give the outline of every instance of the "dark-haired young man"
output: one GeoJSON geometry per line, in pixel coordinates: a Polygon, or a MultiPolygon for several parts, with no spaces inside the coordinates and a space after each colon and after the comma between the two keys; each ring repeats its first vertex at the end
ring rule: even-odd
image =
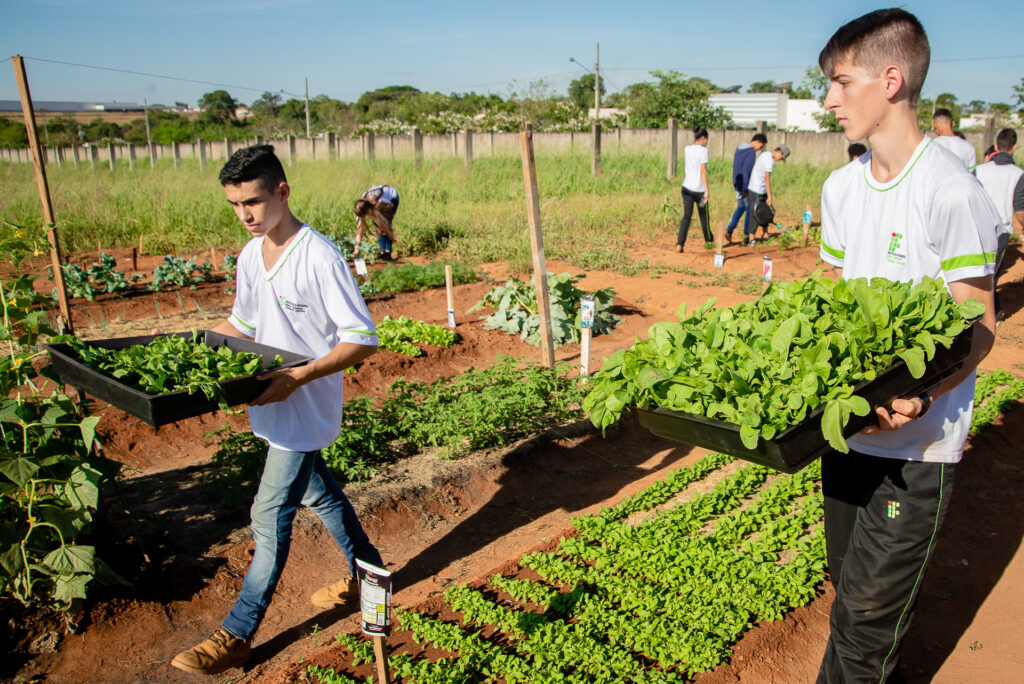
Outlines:
{"type": "Polygon", "coordinates": [[[207,640],[173,658],[172,666],[196,674],[214,674],[243,664],[249,659],[251,642],[270,602],[288,556],[293,520],[300,503],[314,509],[348,559],[351,577],[315,591],[311,600],[319,607],[331,607],[356,594],[355,558],[380,566],[382,559],[364,532],[347,497],[327,469],[320,451],[338,438],[342,415],[342,371],[373,354],[377,347],[376,330],[343,256],[328,239],[296,218],[289,209],[290,186],[271,145],[258,145],[236,151],[219,174],[228,201],[251,238],[238,256],[236,297],[230,317],[213,330],[312,357],[309,365],[272,371],[264,375],[270,385],[248,407],[252,432],[268,442],[268,456],[252,509],[252,529],[256,548],[237,601],[222,625],[207,640]]]}
{"type": "MultiPolygon", "coordinates": [[[[987,162],[979,165],[975,170],[976,176],[991,198],[999,213],[1002,224],[998,239],[997,265],[996,280],[998,280],[999,271],[1009,239],[1015,228],[1024,232],[1024,169],[1014,164],[1013,155],[1016,149],[1017,135],[1015,130],[1008,128],[1003,130],[996,136],[995,152],[987,162]]],[[[1002,313],[997,305],[997,317],[1002,313]]]]}
{"type": "Polygon", "coordinates": [[[936,134],[935,143],[947,149],[963,162],[969,170],[973,170],[977,164],[975,147],[954,131],[952,114],[949,109],[939,108],[933,112],[933,128],[936,134]]]}
{"type": "Polygon", "coordinates": [[[750,231],[750,223],[749,202],[747,188],[757,155],[767,143],[767,139],[764,134],[758,133],[752,137],[751,142],[738,145],[734,153],[733,168],[733,184],[736,195],[737,207],[726,228],[726,238],[731,244],[733,232],[737,226],[741,217],[744,218],[744,240],[749,239],[750,231]]]}
{"type": "Polygon", "coordinates": [[[828,568],[837,595],[830,616],[831,633],[818,676],[818,683],[885,682],[897,667],[901,642],[907,632],[923,577],[949,504],[954,477],[971,421],[976,366],[992,347],[995,327],[992,286],[999,217],[982,187],[958,159],[924,135],[917,124],[916,105],[929,67],[930,51],[925,31],[915,16],[899,8],[872,12],[844,25],[832,36],[819,57],[819,65],[830,81],[824,107],[835,114],[849,141],[868,139],[870,152],[832,173],[823,187],[821,257],[845,278],[880,277],[903,282],[942,277],[955,301],[974,299],[986,305],[982,320],[975,325],[971,350],[961,370],[920,395],[893,400],[891,410],[876,408],[877,423],[849,439],[850,453],[825,454],[821,463],[828,568]]]}

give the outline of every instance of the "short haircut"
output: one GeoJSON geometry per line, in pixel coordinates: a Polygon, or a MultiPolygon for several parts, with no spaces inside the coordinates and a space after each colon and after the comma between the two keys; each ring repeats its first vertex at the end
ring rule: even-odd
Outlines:
{"type": "Polygon", "coordinates": [[[851,161],[856,159],[863,155],[867,152],[867,148],[864,144],[860,143],[854,143],[848,146],[848,154],[851,161]]]}
{"type": "Polygon", "coordinates": [[[761,133],[757,133],[752,137],[751,141],[754,142],[754,141],[759,142],[767,146],[767,139],[766,135],[761,133]]]}
{"type": "Polygon", "coordinates": [[[946,108],[938,108],[934,110],[932,120],[943,119],[947,121],[952,125],[953,117],[952,112],[946,108]]]}
{"type": "Polygon", "coordinates": [[[1011,128],[1007,128],[1000,131],[996,137],[996,148],[1002,152],[1009,152],[1016,145],[1018,137],[1016,131],[1011,128]]]}
{"type": "Polygon", "coordinates": [[[819,65],[825,76],[831,78],[838,63],[845,60],[864,68],[874,76],[878,76],[887,65],[895,64],[901,69],[909,102],[914,105],[918,101],[927,73],[930,61],[930,46],[923,26],[913,14],[897,8],[889,8],[871,12],[849,22],[836,31],[819,55],[819,65]]]}
{"type": "Polygon", "coordinates": [[[255,145],[238,150],[229,159],[219,173],[219,179],[222,185],[237,185],[255,180],[259,180],[264,190],[272,191],[281,183],[287,181],[283,167],[280,161],[274,153],[273,145],[255,145]]]}

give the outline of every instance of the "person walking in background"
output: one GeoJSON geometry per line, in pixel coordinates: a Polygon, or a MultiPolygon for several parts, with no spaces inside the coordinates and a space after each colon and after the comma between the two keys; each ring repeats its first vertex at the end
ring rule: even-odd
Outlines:
{"type": "Polygon", "coordinates": [[[282,166],[271,145],[258,145],[235,151],[218,176],[230,204],[251,238],[237,257],[236,294],[231,315],[212,330],[314,358],[308,365],[271,371],[260,376],[269,382],[265,390],[249,404],[249,421],[253,434],[269,443],[267,457],[250,516],[255,548],[237,600],[219,628],[200,644],[175,656],[170,665],[193,674],[215,674],[244,664],[250,657],[252,640],[267,611],[288,557],[294,517],[300,504],[311,507],[332,535],[348,561],[350,576],[313,593],[310,600],[319,608],[330,608],[358,595],[355,559],[382,567],[381,556],[366,535],[350,502],[327,468],[320,450],[336,441],[342,425],[343,371],[375,353],[378,342],[374,324],[343,256],[330,240],[295,217],[287,206],[291,191],[282,166]]]}
{"type": "Polygon", "coordinates": [[[372,187],[365,191],[360,199],[355,202],[354,209],[357,219],[357,227],[355,241],[354,255],[359,256],[359,245],[366,227],[367,217],[373,223],[377,238],[380,258],[385,261],[392,261],[392,251],[395,238],[393,221],[399,205],[399,195],[396,189],[388,185],[380,185],[372,187]]]}
{"type": "Polygon", "coordinates": [[[677,252],[683,252],[695,203],[698,208],[698,213],[705,242],[712,242],[714,238],[710,230],[708,212],[709,187],[707,177],[707,165],[709,157],[707,146],[709,138],[708,131],[700,126],[693,126],[695,142],[684,149],[684,179],[681,190],[684,208],[684,212],[679,225],[676,248],[677,252]]]}
{"type": "Polygon", "coordinates": [[[933,112],[933,129],[936,134],[934,142],[953,153],[956,157],[962,161],[969,170],[973,170],[977,163],[975,150],[973,146],[954,132],[952,114],[949,109],[939,108],[933,112]]]}
{"type": "Polygon", "coordinates": [[[732,243],[732,235],[739,222],[740,218],[744,218],[744,240],[749,239],[750,229],[750,218],[748,194],[747,189],[757,154],[762,150],[767,143],[767,139],[764,134],[756,133],[749,143],[741,143],[734,152],[733,169],[732,177],[737,203],[737,207],[727,226],[725,235],[727,242],[732,243]]]}
{"type": "MultiPolygon", "coordinates": [[[[771,176],[776,162],[785,162],[790,154],[790,149],[783,143],[771,152],[762,152],[755,162],[748,187],[748,198],[751,204],[750,210],[753,215],[753,224],[764,228],[763,238],[768,238],[768,228],[774,217],[774,197],[772,189],[771,176]],[[757,207],[760,202],[766,205],[771,211],[761,210],[757,207]]],[[[753,227],[747,242],[748,246],[755,241],[757,229],[753,227]]]]}
{"type": "Polygon", "coordinates": [[[959,303],[972,299],[984,304],[984,315],[973,327],[970,351],[960,370],[919,394],[900,398],[874,410],[875,422],[848,439],[849,453],[827,452],[821,462],[827,566],[836,594],[830,614],[830,633],[817,678],[818,684],[878,683],[904,681],[898,670],[901,644],[908,631],[921,585],[946,514],[972,417],[976,367],[991,349],[996,331],[992,287],[999,216],[982,187],[959,160],[924,135],[917,122],[917,104],[929,66],[930,50],[927,36],[917,17],[901,9],[880,9],[841,26],[819,54],[819,66],[830,82],[823,105],[836,116],[849,141],[867,139],[872,149],[856,164],[847,164],[831,173],[822,189],[820,257],[846,279],[883,277],[891,281],[918,283],[925,278],[942,279],[952,299],[959,303]]]}
{"type": "MultiPolygon", "coordinates": [[[[1010,237],[1015,229],[1024,232],[1024,169],[1014,164],[1013,155],[1016,149],[1017,135],[1015,130],[1009,128],[1001,130],[996,139],[996,151],[989,161],[976,167],[975,175],[993,201],[1003,223],[998,238],[995,281],[998,282],[1001,266],[1010,237]]],[[[996,292],[996,312],[997,320],[1003,318],[1003,312],[999,305],[998,294],[996,292]]]]}
{"type": "Polygon", "coordinates": [[[867,152],[867,147],[861,143],[854,143],[849,146],[847,152],[851,162],[859,158],[867,152]]]}

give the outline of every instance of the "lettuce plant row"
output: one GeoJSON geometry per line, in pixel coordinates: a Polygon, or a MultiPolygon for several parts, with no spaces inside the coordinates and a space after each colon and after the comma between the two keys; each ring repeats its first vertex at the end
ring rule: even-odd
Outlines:
{"type": "MultiPolygon", "coordinates": [[[[624,521],[630,515],[652,510],[733,461],[729,456],[713,453],[684,468],[680,468],[616,506],[573,520],[578,533],[562,540],[554,552],[524,554],[519,563],[539,575],[539,581],[494,575],[482,591],[461,585],[446,592],[447,605],[461,616],[458,623],[398,608],[395,622],[419,643],[447,654],[434,660],[403,652],[391,658],[392,671],[406,682],[632,682],[687,681],[694,673],[709,670],[725,662],[736,639],[757,621],[780,620],[789,609],[812,601],[824,577],[825,558],[819,464],[815,463],[793,476],[776,476],[761,466],[748,465],[723,478],[707,493],[694,496],[633,526],[624,521]]],[[[986,427],[1005,407],[1024,396],[1024,381],[1004,371],[979,375],[973,431],[986,427]]],[[[353,656],[352,665],[373,661],[372,643],[345,633],[337,638],[353,656]]],[[[329,668],[309,668],[310,676],[325,684],[356,681],[329,668]]]]}
{"type": "Polygon", "coordinates": [[[975,300],[955,304],[940,280],[927,279],[914,286],[878,278],[834,281],[819,275],[787,284],[772,284],[762,298],[725,309],[714,309],[714,298],[689,315],[684,304],[678,312],[679,322],[659,322],[650,328],[648,338],[609,357],[594,377],[584,407],[597,427],[604,428],[616,421],[626,406],[661,407],[736,424],[745,447],[756,448],[759,439],[772,440],[782,429],[801,423],[810,412],[823,405],[822,433],[835,450],[849,452],[842,432],[851,414],[866,415],[871,407],[853,391],[858,384],[872,379],[901,359],[913,377],[921,378],[938,345],[947,347],[985,308],[975,300]]]}

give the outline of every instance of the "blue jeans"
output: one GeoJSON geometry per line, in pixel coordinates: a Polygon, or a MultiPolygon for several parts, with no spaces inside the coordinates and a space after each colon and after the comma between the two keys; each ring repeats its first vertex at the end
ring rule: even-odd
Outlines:
{"type": "Polygon", "coordinates": [[[745,192],[742,196],[737,199],[737,207],[728,224],[726,230],[727,237],[731,236],[738,224],[741,217],[744,217],[744,235],[750,235],[749,199],[745,192]]]}
{"type": "Polygon", "coordinates": [[[236,603],[221,627],[238,638],[250,639],[256,631],[270,602],[288,557],[293,521],[300,503],[313,509],[335,539],[347,558],[352,577],[356,576],[355,557],[381,567],[383,563],[381,557],[366,535],[349,501],[328,470],[319,450],[308,452],[285,451],[271,447],[251,511],[252,528],[255,545],[254,555],[236,603]]]}
{"type": "Polygon", "coordinates": [[[382,233],[378,232],[377,237],[378,245],[378,249],[380,253],[390,253],[392,250],[392,241],[386,236],[382,233]]]}

